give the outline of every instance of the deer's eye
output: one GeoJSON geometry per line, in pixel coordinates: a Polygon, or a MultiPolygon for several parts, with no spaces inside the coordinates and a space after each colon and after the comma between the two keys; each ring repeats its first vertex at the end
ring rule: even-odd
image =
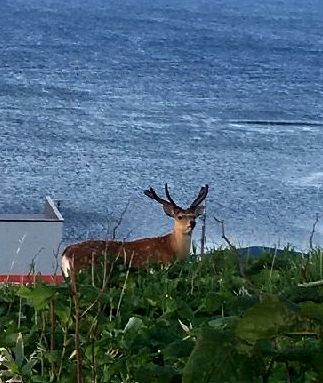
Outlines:
{"type": "Polygon", "coordinates": [[[181,215],[179,215],[178,218],[180,220],[182,220],[183,216],[181,215]]]}

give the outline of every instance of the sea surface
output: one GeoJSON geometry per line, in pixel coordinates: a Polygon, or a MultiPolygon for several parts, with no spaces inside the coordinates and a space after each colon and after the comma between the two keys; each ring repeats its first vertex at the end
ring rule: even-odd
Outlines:
{"type": "MultiPolygon", "coordinates": [[[[207,239],[210,246],[223,245],[220,228],[213,218],[225,220],[226,235],[237,245],[266,245],[282,247],[289,243],[300,249],[307,249],[316,214],[320,215],[313,238],[314,246],[323,244],[323,2],[319,0],[270,0],[265,2],[246,0],[117,0],[0,0],[0,213],[35,212],[41,209],[46,194],[60,201],[65,221],[65,243],[87,238],[105,238],[112,235],[115,227],[118,238],[133,238],[165,234],[173,224],[158,205],[144,196],[143,190],[151,185],[162,195],[165,181],[179,205],[189,205],[202,184],[209,184],[210,190],[207,202],[207,239]]],[[[194,238],[199,242],[200,224],[194,238]]]]}

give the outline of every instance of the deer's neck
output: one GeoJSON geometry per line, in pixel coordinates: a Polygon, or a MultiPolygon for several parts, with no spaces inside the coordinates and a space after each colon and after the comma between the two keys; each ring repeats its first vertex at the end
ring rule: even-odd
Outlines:
{"type": "Polygon", "coordinates": [[[190,232],[190,234],[184,233],[182,231],[174,229],[170,236],[171,242],[171,244],[177,259],[183,259],[187,257],[190,253],[191,245],[191,239],[192,237],[190,232]]]}

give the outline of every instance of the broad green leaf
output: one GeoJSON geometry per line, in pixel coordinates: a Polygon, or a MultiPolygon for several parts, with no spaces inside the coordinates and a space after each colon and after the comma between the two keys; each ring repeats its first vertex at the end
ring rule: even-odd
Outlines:
{"type": "Polygon", "coordinates": [[[240,316],[248,309],[258,303],[259,303],[259,301],[258,297],[254,296],[244,295],[240,295],[236,296],[231,296],[229,300],[227,302],[225,306],[225,311],[227,315],[234,316],[240,316]]]}
{"type": "Polygon", "coordinates": [[[255,382],[255,370],[252,365],[250,360],[246,357],[238,353],[235,347],[236,341],[231,333],[226,331],[219,331],[209,328],[202,328],[195,347],[183,371],[183,383],[224,383],[231,382],[248,383],[255,382]]]}
{"type": "Polygon", "coordinates": [[[20,368],[22,367],[24,360],[24,347],[23,338],[21,333],[19,333],[17,337],[16,344],[16,345],[13,350],[14,354],[15,361],[20,368]]]}
{"type": "Polygon", "coordinates": [[[143,327],[143,322],[141,318],[135,317],[130,317],[124,329],[124,332],[134,331],[137,332],[143,327]]]}
{"type": "Polygon", "coordinates": [[[0,339],[0,345],[4,347],[8,347],[12,348],[16,346],[17,336],[18,338],[19,333],[13,332],[11,328],[8,332],[2,334],[1,338],[0,339]]]}
{"type": "Polygon", "coordinates": [[[173,342],[167,345],[165,349],[163,350],[163,354],[166,359],[173,358],[184,358],[188,357],[191,353],[195,344],[192,340],[188,339],[182,340],[181,339],[173,342]]]}
{"type": "Polygon", "coordinates": [[[236,335],[250,343],[254,343],[258,340],[272,338],[290,329],[295,322],[296,317],[295,313],[288,309],[288,307],[276,297],[272,296],[264,297],[263,301],[247,310],[243,316],[237,323],[235,331],[236,335]]]}
{"type": "Polygon", "coordinates": [[[285,298],[296,303],[311,301],[317,303],[323,303],[323,287],[321,286],[313,286],[304,288],[304,287],[297,286],[293,286],[288,289],[284,294],[285,298]]]}
{"type": "Polygon", "coordinates": [[[323,322],[323,304],[321,303],[307,302],[305,302],[300,304],[301,310],[301,315],[307,318],[317,320],[321,322],[323,322]]]}
{"type": "Polygon", "coordinates": [[[54,307],[55,313],[60,320],[65,326],[71,318],[71,311],[70,306],[68,302],[64,302],[56,301],[54,307]]]}
{"type": "Polygon", "coordinates": [[[236,316],[231,316],[229,317],[221,317],[213,319],[209,321],[208,320],[208,325],[214,329],[217,330],[223,330],[228,328],[238,320],[238,317],[236,316]]]}
{"type": "Polygon", "coordinates": [[[28,288],[24,286],[21,286],[17,293],[18,296],[30,300],[35,309],[40,310],[45,308],[50,300],[55,294],[56,291],[54,287],[41,285],[38,285],[33,288],[28,288]]]}
{"type": "Polygon", "coordinates": [[[166,311],[168,315],[169,318],[173,317],[177,317],[184,318],[189,320],[193,320],[194,314],[192,310],[189,306],[184,300],[180,299],[172,298],[173,297],[166,299],[166,311]]]}
{"type": "Polygon", "coordinates": [[[213,313],[217,311],[221,311],[228,297],[223,294],[218,293],[214,292],[209,292],[203,301],[202,305],[200,309],[205,309],[208,313],[213,313]]]}

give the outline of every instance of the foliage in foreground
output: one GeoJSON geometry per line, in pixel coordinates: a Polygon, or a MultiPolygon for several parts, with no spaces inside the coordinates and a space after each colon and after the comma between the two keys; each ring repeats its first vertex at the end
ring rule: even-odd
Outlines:
{"type": "Polygon", "coordinates": [[[302,256],[287,250],[278,256],[269,254],[240,261],[233,250],[217,250],[200,259],[194,258],[166,269],[157,268],[130,272],[115,264],[112,275],[85,273],[80,275],[77,284],[77,308],[71,295],[68,281],[61,286],[50,286],[39,283],[33,286],[2,286],[0,298],[0,382],[11,378],[24,382],[77,382],[75,340],[79,338],[82,361],[82,376],[85,382],[193,383],[258,382],[323,382],[323,285],[298,285],[322,279],[322,252],[318,250],[302,256]],[[76,329],[75,316],[79,316],[79,324],[76,329]]]}

